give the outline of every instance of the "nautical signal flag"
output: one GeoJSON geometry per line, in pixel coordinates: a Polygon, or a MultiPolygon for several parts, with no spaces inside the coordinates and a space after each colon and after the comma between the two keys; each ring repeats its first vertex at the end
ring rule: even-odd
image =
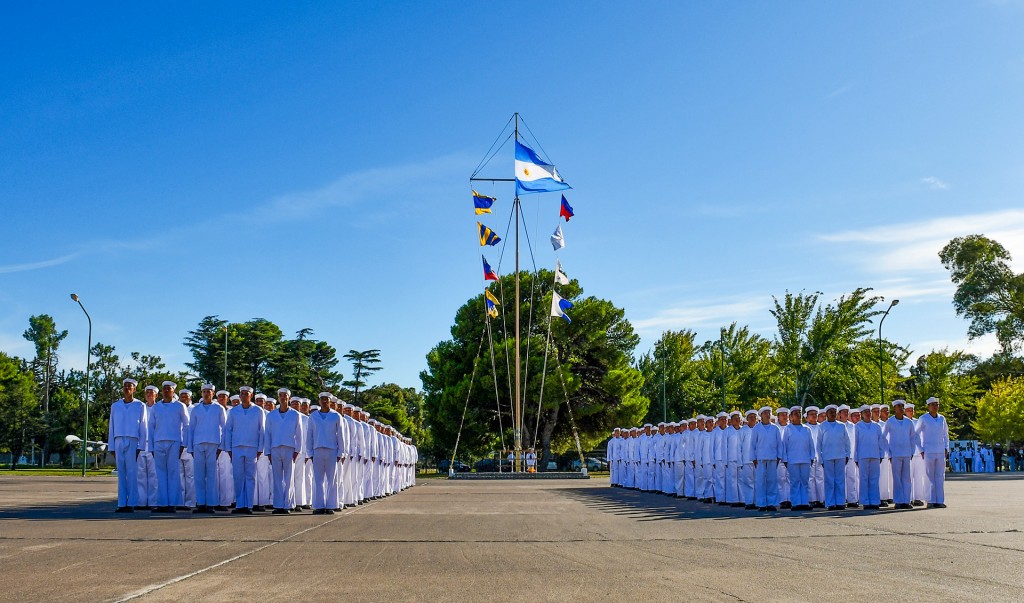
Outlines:
{"type": "Polygon", "coordinates": [[[563,273],[560,265],[560,261],[556,260],[556,268],[555,275],[554,279],[556,283],[563,285],[568,285],[570,282],[567,276],[563,273]]]}
{"type": "Polygon", "coordinates": [[[496,235],[491,229],[478,222],[478,227],[480,243],[481,246],[487,245],[494,246],[502,239],[496,235]]]}
{"type": "Polygon", "coordinates": [[[491,207],[496,200],[496,198],[483,195],[474,190],[472,192],[474,204],[475,212],[478,215],[486,213],[491,214],[491,207]]]}
{"type": "Polygon", "coordinates": [[[571,318],[565,313],[572,308],[574,304],[558,295],[558,293],[553,291],[552,296],[551,317],[563,317],[567,322],[571,323],[571,318]]]}
{"type": "Polygon", "coordinates": [[[571,186],[564,182],[558,174],[554,165],[545,162],[529,147],[516,140],[515,147],[515,169],[516,195],[531,193],[552,192],[571,188],[571,186]]]}
{"type": "Polygon", "coordinates": [[[498,275],[491,267],[483,255],[481,256],[483,264],[484,279],[489,280],[498,281],[499,279],[498,275]]]}
{"type": "Polygon", "coordinates": [[[489,290],[485,290],[485,296],[486,310],[488,315],[492,317],[497,317],[499,313],[497,306],[500,304],[497,299],[489,290]]]}
{"type": "Polygon", "coordinates": [[[550,241],[553,246],[553,250],[557,251],[565,246],[564,236],[562,231],[560,223],[557,227],[555,232],[550,236],[550,241]]]}
{"type": "Polygon", "coordinates": [[[570,218],[574,216],[573,208],[571,207],[563,194],[561,198],[561,205],[560,209],[559,216],[565,218],[566,222],[568,222],[570,218]]]}

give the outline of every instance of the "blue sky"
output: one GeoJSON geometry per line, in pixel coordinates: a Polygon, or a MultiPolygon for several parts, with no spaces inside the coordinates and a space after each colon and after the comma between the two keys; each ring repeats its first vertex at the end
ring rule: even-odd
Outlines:
{"type": "MultiPolygon", "coordinates": [[[[417,387],[427,351],[447,335],[455,309],[482,286],[468,178],[512,113],[519,111],[574,190],[568,195],[578,215],[565,228],[564,268],[587,292],[623,306],[648,349],[664,329],[692,328],[708,340],[733,319],[771,337],[770,296],[798,290],[822,291],[828,299],[864,285],[902,301],[885,322],[885,335],[922,353],[945,345],[987,355],[996,347],[991,338],[970,342],[950,303],[953,288],[935,253],[953,236],[985,232],[1024,259],[1024,111],[1024,6],[1019,2],[783,3],[266,3],[85,6],[79,3],[5,6],[0,33],[0,350],[28,357],[33,351],[21,336],[32,314],[48,313],[71,332],[62,350],[66,365],[84,366],[85,320],[67,294],[77,292],[94,318],[94,339],[130,351],[159,354],[175,369],[189,360],[181,339],[208,313],[233,321],[265,317],[291,333],[306,326],[340,350],[381,348],[384,368],[377,378],[417,387]]],[[[558,195],[524,196],[525,217],[541,268],[555,264],[546,238],[557,222],[558,195]]],[[[488,225],[503,232],[512,195],[507,184],[479,188],[500,198],[488,225]]],[[[490,164],[512,175],[512,148],[490,164]]]]}

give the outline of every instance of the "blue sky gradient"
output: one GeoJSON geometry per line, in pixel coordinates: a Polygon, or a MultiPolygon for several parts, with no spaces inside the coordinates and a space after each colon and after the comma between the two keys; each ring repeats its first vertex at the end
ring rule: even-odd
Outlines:
{"type": "MultiPolygon", "coordinates": [[[[77,292],[94,318],[94,338],[120,350],[159,354],[176,370],[189,360],[181,339],[208,313],[233,321],[267,317],[290,334],[306,326],[340,350],[381,348],[384,369],[376,379],[417,387],[427,350],[447,336],[457,306],[481,290],[481,270],[468,177],[513,112],[519,111],[568,182],[576,216],[565,228],[564,270],[587,292],[623,306],[648,349],[664,329],[692,328],[708,340],[733,319],[771,337],[770,296],[798,290],[822,291],[829,299],[863,285],[902,302],[885,322],[885,335],[922,353],[948,345],[986,355],[996,347],[993,338],[967,342],[966,325],[951,309],[952,286],[935,254],[953,236],[984,232],[1024,259],[1024,112],[1024,7],[1019,1],[885,3],[402,3],[177,3],[173,6],[56,4],[7,6],[0,24],[0,350],[28,357],[33,351],[21,335],[31,314],[48,313],[71,332],[63,347],[66,365],[84,367],[85,321],[67,294],[77,292]]],[[[525,219],[541,268],[555,265],[547,238],[557,221],[558,194],[524,196],[525,219]]],[[[513,187],[484,184],[479,192],[499,197],[488,225],[503,235],[513,187]]],[[[510,144],[489,168],[512,174],[510,144]]],[[[499,252],[486,250],[496,269],[499,252]]]]}

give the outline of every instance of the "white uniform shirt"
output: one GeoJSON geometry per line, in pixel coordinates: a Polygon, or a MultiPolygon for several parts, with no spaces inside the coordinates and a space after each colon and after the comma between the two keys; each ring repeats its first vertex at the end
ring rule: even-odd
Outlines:
{"type": "Polygon", "coordinates": [[[189,451],[194,454],[196,444],[216,444],[219,448],[222,444],[224,428],[227,418],[225,410],[216,401],[209,404],[202,404],[194,405],[190,414],[189,437],[189,451]]]}
{"type": "Polygon", "coordinates": [[[164,441],[178,442],[180,446],[185,446],[188,442],[189,420],[185,405],[178,401],[164,402],[160,401],[155,403],[151,409],[149,414],[151,450],[155,450],[154,443],[164,441]]]}
{"type": "Polygon", "coordinates": [[[784,440],[787,462],[799,464],[808,464],[815,459],[814,440],[813,434],[808,425],[802,424],[798,425],[790,424],[784,428],[784,440]]]}
{"type": "MultiPolygon", "coordinates": [[[[920,438],[921,448],[924,453],[944,453],[948,451],[949,445],[948,426],[944,416],[940,414],[933,418],[927,413],[918,419],[917,432],[920,438]]],[[[986,449],[986,456],[992,453],[991,449],[986,449]]]]}
{"type": "Polygon", "coordinates": [[[762,461],[776,460],[784,458],[784,451],[781,433],[777,425],[758,423],[752,430],[750,444],[753,460],[762,461]]]}
{"type": "Polygon", "coordinates": [[[819,458],[823,461],[851,458],[851,444],[848,431],[843,423],[827,421],[819,425],[817,451],[819,458]]]}
{"type": "Polygon", "coordinates": [[[311,412],[309,416],[310,429],[307,435],[306,455],[312,457],[315,450],[320,449],[330,450],[332,456],[338,457],[342,456],[342,452],[348,445],[345,432],[343,428],[341,415],[332,409],[325,412],[319,410],[311,412]]]}
{"type": "Polygon", "coordinates": [[[143,401],[135,400],[126,404],[123,399],[112,403],[108,428],[108,443],[112,448],[116,438],[121,437],[137,438],[139,450],[148,450],[148,419],[149,409],[143,401]]]}
{"type": "Polygon", "coordinates": [[[881,459],[884,453],[885,443],[881,427],[877,423],[872,422],[861,421],[855,425],[855,432],[854,459],[859,462],[862,460],[872,458],[881,459]]]}
{"type": "Polygon", "coordinates": [[[288,407],[284,413],[277,409],[267,412],[263,452],[270,455],[273,448],[282,446],[290,448],[295,452],[303,452],[303,435],[301,413],[288,407]]]}
{"type": "Polygon", "coordinates": [[[891,416],[885,423],[883,429],[883,434],[889,454],[893,458],[901,457],[908,458],[912,457],[916,450],[916,436],[913,423],[909,418],[898,419],[894,416],[891,416]]]}
{"type": "Polygon", "coordinates": [[[240,405],[231,409],[227,414],[227,420],[225,425],[223,450],[231,452],[237,447],[250,447],[262,451],[264,447],[265,419],[265,411],[252,405],[247,409],[240,405]]]}

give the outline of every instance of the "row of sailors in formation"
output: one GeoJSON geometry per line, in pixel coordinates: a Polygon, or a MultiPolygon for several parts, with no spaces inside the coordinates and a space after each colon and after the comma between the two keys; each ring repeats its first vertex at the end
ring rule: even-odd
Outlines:
{"type": "Polygon", "coordinates": [[[779,408],[774,414],[770,407],[746,411],[744,423],[740,411],[709,417],[701,415],[684,422],[615,429],[608,448],[612,485],[694,500],[772,512],[780,508],[798,510],[856,508],[876,509],[894,504],[898,510],[920,506],[944,507],[944,472],[949,449],[948,427],[943,415],[938,414],[939,399],[928,398],[928,413],[914,419],[914,405],[895,399],[891,416],[889,405],[841,406],[779,408]]]}
{"type": "Polygon", "coordinates": [[[990,447],[979,447],[978,449],[954,447],[950,454],[949,460],[951,470],[956,473],[964,473],[968,472],[979,473],[992,473],[996,471],[996,460],[994,450],[990,447]]]}
{"type": "Polygon", "coordinates": [[[231,513],[248,514],[273,507],[273,514],[285,514],[311,508],[314,514],[328,514],[393,494],[415,485],[417,448],[394,428],[370,418],[361,408],[340,401],[328,391],[319,393],[319,405],[310,405],[308,399],[296,397],[285,387],[277,391],[277,403],[246,385],[235,396],[208,383],[202,386],[201,400],[193,405],[191,391],[186,389],[175,395],[176,383],[169,381],[162,382],[162,400],[157,402],[158,388],[152,385],[145,387],[145,403],[134,398],[137,381],[124,379],[123,398],[112,403],[107,441],[115,457],[118,476],[117,513],[146,508],[159,513],[192,508],[194,513],[212,513],[234,507],[231,513]]]}

